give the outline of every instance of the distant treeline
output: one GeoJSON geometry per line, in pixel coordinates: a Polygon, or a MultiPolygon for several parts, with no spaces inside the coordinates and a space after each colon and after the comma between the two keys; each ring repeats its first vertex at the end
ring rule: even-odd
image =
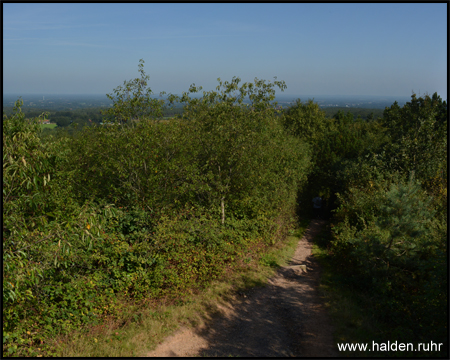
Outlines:
{"type": "Polygon", "coordinates": [[[384,109],[371,109],[361,108],[339,107],[325,107],[320,109],[325,112],[327,118],[336,118],[336,114],[340,111],[346,113],[350,112],[354,117],[356,119],[359,117],[364,120],[371,120],[379,118],[383,116],[384,109]]]}
{"type": "MultiPolygon", "coordinates": [[[[56,123],[58,127],[66,127],[73,123],[78,123],[82,127],[86,125],[99,124],[103,121],[103,116],[101,112],[102,108],[83,108],[70,111],[52,111],[35,108],[23,109],[26,118],[32,119],[39,116],[45,112],[48,114],[47,119],[49,119],[51,123],[56,123]]],[[[172,117],[183,114],[183,110],[180,106],[172,109],[166,109],[164,112],[164,117],[172,117]]],[[[13,113],[13,107],[3,107],[3,115],[11,116],[13,113]]]]}
{"type": "MultiPolygon", "coordinates": [[[[103,121],[103,116],[101,113],[102,108],[83,108],[70,111],[51,111],[37,108],[23,109],[26,118],[36,118],[44,112],[48,113],[47,117],[51,123],[56,123],[58,127],[66,127],[73,123],[77,123],[82,127],[86,125],[99,124],[103,121]]],[[[336,118],[338,113],[342,112],[346,114],[351,113],[356,120],[359,116],[363,120],[371,120],[381,118],[384,110],[378,109],[353,108],[343,107],[331,107],[329,108],[321,108],[321,110],[325,112],[327,118],[336,118]]],[[[175,117],[183,114],[183,108],[179,107],[175,107],[173,108],[164,110],[164,117],[175,117]]],[[[12,107],[3,107],[3,115],[9,116],[13,114],[12,107]]]]}

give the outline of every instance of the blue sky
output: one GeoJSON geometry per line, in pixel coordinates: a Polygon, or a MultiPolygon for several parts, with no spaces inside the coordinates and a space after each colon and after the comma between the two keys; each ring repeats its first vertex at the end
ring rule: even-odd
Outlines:
{"type": "Polygon", "coordinates": [[[149,87],[156,93],[163,91],[179,94],[187,90],[192,83],[203,86],[203,90],[213,90],[217,85],[217,78],[230,81],[236,75],[244,81],[253,81],[255,77],[272,81],[274,76],[287,83],[286,95],[343,95],[410,96],[412,91],[424,93],[438,93],[443,99],[447,98],[447,3],[309,4],[156,4],[26,3],[3,3],[3,92],[11,94],[107,94],[127,80],[139,77],[138,68],[139,59],[145,59],[145,71],[150,77],[149,87]]]}

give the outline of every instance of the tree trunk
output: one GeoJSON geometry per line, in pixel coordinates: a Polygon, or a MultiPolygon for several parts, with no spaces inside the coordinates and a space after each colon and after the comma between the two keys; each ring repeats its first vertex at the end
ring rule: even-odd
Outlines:
{"type": "Polygon", "coordinates": [[[222,218],[222,225],[224,224],[225,220],[225,216],[224,201],[224,197],[221,198],[221,202],[222,218]]]}

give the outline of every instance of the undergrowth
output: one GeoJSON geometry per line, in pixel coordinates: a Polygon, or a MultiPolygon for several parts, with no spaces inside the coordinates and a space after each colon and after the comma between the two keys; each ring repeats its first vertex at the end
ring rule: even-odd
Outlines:
{"type": "Polygon", "coordinates": [[[144,356],[149,351],[153,349],[166,337],[181,327],[198,326],[213,319],[218,312],[218,307],[231,299],[236,294],[254,287],[266,286],[268,278],[274,275],[276,267],[285,265],[292,257],[298,242],[307,227],[307,222],[302,221],[300,227],[291,231],[289,236],[285,240],[268,247],[262,253],[260,245],[253,244],[235,266],[210,283],[207,288],[169,298],[162,298],[157,301],[148,299],[137,303],[131,302],[122,298],[121,303],[122,313],[120,317],[107,319],[99,326],[90,326],[80,330],[75,330],[69,335],[59,337],[55,342],[55,355],[60,356],[82,357],[95,356],[144,356]],[[266,264],[260,259],[270,257],[277,265],[266,264]]]}
{"type": "MultiPolygon", "coordinates": [[[[334,326],[334,343],[366,344],[371,347],[373,342],[380,344],[390,342],[411,343],[415,346],[420,342],[426,342],[426,339],[414,339],[406,332],[402,330],[401,324],[395,324],[385,317],[385,309],[379,305],[383,302],[382,294],[373,294],[364,284],[360,284],[349,277],[348,269],[342,269],[342,263],[333,252],[331,230],[329,225],[314,239],[313,254],[318,260],[322,268],[322,274],[319,289],[323,297],[334,326]]],[[[341,351],[342,356],[359,358],[366,357],[443,357],[446,351],[444,342],[444,349],[441,345],[441,351],[428,352],[420,351],[415,352],[399,351],[341,351]]],[[[443,341],[435,337],[433,342],[438,343],[443,341]]],[[[444,329],[436,329],[435,333],[439,334],[444,329]]],[[[396,316],[402,316],[399,312],[396,316]]]]}

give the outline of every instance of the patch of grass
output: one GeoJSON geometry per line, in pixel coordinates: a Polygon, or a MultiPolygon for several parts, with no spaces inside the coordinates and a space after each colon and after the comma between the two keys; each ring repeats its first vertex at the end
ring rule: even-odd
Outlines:
{"type": "MultiPolygon", "coordinates": [[[[243,261],[241,266],[220,280],[212,282],[208,288],[172,301],[146,302],[139,304],[131,304],[122,299],[123,316],[119,319],[105,323],[97,328],[82,329],[68,337],[56,339],[57,356],[68,357],[114,356],[118,357],[142,356],[152,350],[168,336],[181,327],[196,327],[210,321],[219,312],[219,308],[231,300],[236,292],[252,288],[266,285],[269,278],[274,275],[276,269],[270,264],[261,264],[255,257],[256,250],[247,257],[248,261],[243,261]]],[[[266,256],[273,260],[278,265],[285,265],[293,257],[297,244],[309,224],[304,220],[298,228],[287,237],[286,241],[266,250],[266,256]]]]}
{"type": "Polygon", "coordinates": [[[261,265],[273,267],[275,268],[280,266],[279,265],[276,260],[274,256],[271,254],[264,254],[260,259],[259,261],[261,265]]]}

